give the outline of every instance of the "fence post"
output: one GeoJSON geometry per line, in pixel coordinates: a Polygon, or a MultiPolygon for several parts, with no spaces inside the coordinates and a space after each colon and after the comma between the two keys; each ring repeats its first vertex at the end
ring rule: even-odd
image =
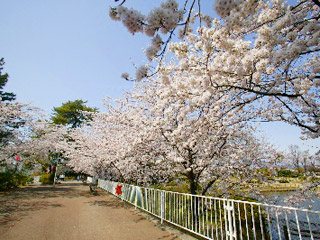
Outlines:
{"type": "Polygon", "coordinates": [[[136,186],[134,187],[135,193],[135,209],[137,209],[137,200],[138,202],[137,195],[137,187],[136,186]]]}
{"type": "Polygon", "coordinates": [[[226,224],[225,222],[226,227],[226,231],[227,239],[234,240],[238,239],[237,238],[235,230],[233,225],[234,221],[233,217],[234,205],[232,201],[228,200],[227,200],[224,207],[225,207],[226,213],[226,224]]]}
{"type": "Polygon", "coordinates": [[[164,209],[165,205],[164,207],[165,204],[164,193],[165,192],[161,191],[160,200],[160,212],[161,224],[163,224],[163,220],[165,216],[164,214],[165,212],[165,207],[164,209]]]}

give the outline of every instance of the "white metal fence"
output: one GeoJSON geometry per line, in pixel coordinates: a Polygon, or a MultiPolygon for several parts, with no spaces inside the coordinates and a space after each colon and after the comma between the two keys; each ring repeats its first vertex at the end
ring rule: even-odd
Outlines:
{"type": "Polygon", "coordinates": [[[236,200],[187,194],[135,186],[127,184],[103,180],[99,180],[97,185],[101,188],[111,193],[145,211],[159,218],[161,222],[165,221],[191,232],[206,239],[216,239],[245,240],[249,239],[262,240],[279,240],[311,239],[313,240],[320,239],[320,211],[314,211],[303,209],[236,200]],[[122,195],[115,194],[117,186],[121,186],[122,195]]]}

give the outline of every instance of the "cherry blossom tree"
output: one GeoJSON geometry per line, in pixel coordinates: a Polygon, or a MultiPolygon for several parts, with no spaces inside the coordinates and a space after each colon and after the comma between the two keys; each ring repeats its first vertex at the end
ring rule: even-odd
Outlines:
{"type": "Polygon", "coordinates": [[[15,101],[15,94],[10,92],[6,92],[4,88],[9,78],[8,74],[3,72],[4,59],[0,59],[0,165],[6,166],[21,160],[21,156],[23,148],[30,139],[33,127],[43,116],[40,110],[32,106],[15,101]]]}
{"type": "MultiPolygon", "coordinates": [[[[291,6],[281,0],[215,1],[215,7],[220,19],[210,17],[201,13],[201,1],[184,1],[184,5],[179,6],[175,0],[167,0],[147,15],[126,7],[123,0],[119,6],[110,9],[110,15],[114,20],[121,21],[133,35],[140,32],[152,37],[151,44],[146,51],[151,66],[157,65],[154,72],[147,65],[139,67],[136,76],[136,88],[116,103],[106,102],[106,113],[95,113],[90,124],[71,131],[69,136],[73,141],[64,140],[60,143],[66,155],[70,160],[68,164],[76,170],[90,174],[107,175],[111,179],[142,184],[164,182],[176,177],[183,176],[188,182],[191,193],[206,193],[214,188],[223,196],[233,189],[242,189],[251,185],[250,181],[261,177],[257,169],[267,165],[278,156],[270,146],[254,136],[253,121],[283,121],[300,127],[307,138],[319,138],[319,89],[319,1],[301,1],[291,6]],[[175,35],[179,35],[182,40],[174,43],[175,35]]],[[[124,73],[123,78],[130,80],[129,74],[124,73]]]]}
{"type": "MultiPolygon", "coordinates": [[[[158,64],[156,71],[152,72],[145,66],[139,67],[135,79],[140,80],[145,77],[152,76],[156,73],[162,75],[179,74],[183,76],[192,78],[195,85],[206,82],[207,86],[202,86],[199,92],[216,92],[209,89],[215,88],[223,92],[228,91],[233,98],[233,103],[226,107],[226,112],[237,109],[250,111],[259,121],[283,121],[300,127],[306,138],[319,138],[319,96],[319,49],[320,29],[319,20],[319,1],[299,1],[294,5],[290,5],[284,1],[275,0],[229,1],[219,0],[215,2],[215,8],[221,19],[213,19],[200,13],[199,1],[186,1],[184,5],[179,6],[175,0],[168,0],[145,16],[136,10],[126,8],[123,0],[118,7],[111,8],[110,15],[116,20],[122,21],[131,33],[136,33],[140,32],[153,37],[151,45],[146,51],[148,58],[158,64]],[[171,44],[170,49],[176,56],[170,61],[163,62],[164,54],[168,49],[174,33],[177,29],[182,29],[183,41],[171,44]],[[166,41],[162,40],[163,35],[168,36],[166,41]],[[196,28],[196,18],[200,24],[196,28]],[[198,9],[194,11],[197,5],[198,9]]],[[[124,73],[123,78],[129,79],[129,75],[124,73]]],[[[185,86],[185,81],[180,83],[185,86]]]]}
{"type": "MultiPolygon", "coordinates": [[[[274,158],[272,149],[268,146],[254,137],[252,128],[246,122],[252,117],[245,112],[236,114],[231,111],[226,115],[223,110],[224,105],[219,103],[220,99],[228,100],[229,95],[223,94],[219,91],[210,93],[215,97],[208,99],[208,92],[199,93],[194,85],[188,84],[189,78],[181,78],[181,74],[169,76],[172,84],[168,84],[168,76],[161,77],[146,84],[141,92],[135,94],[136,99],[144,99],[144,107],[151,111],[148,115],[152,117],[151,126],[142,142],[158,140],[150,149],[163,149],[161,153],[154,152],[153,159],[162,160],[166,173],[170,168],[176,174],[182,174],[187,178],[190,184],[190,192],[195,193],[202,189],[202,194],[206,193],[210,187],[223,178],[225,186],[230,179],[236,179],[240,182],[246,182],[245,177],[251,176],[253,178],[257,177],[252,170],[261,167],[274,158]],[[149,137],[150,132],[157,135],[149,137]]],[[[232,183],[224,189],[230,190],[232,183]]]]}
{"type": "Polygon", "coordinates": [[[254,137],[250,128],[239,116],[224,118],[217,117],[220,113],[220,108],[214,108],[207,103],[192,105],[187,97],[179,94],[172,93],[167,97],[162,97],[169,89],[167,85],[163,84],[162,79],[158,81],[142,82],[137,89],[115,104],[107,103],[107,113],[96,113],[90,125],[74,130],[71,134],[71,138],[75,140],[71,144],[66,144],[66,154],[70,160],[68,164],[76,170],[92,174],[101,174],[101,168],[112,179],[143,184],[157,183],[168,181],[174,177],[184,176],[189,184],[191,194],[199,193],[206,194],[214,185],[222,194],[226,194],[233,188],[239,188],[241,183],[245,186],[251,179],[259,177],[257,169],[272,160],[272,155],[270,149],[254,137]]]}
{"type": "Polygon", "coordinates": [[[44,119],[42,119],[32,124],[31,129],[30,135],[28,141],[27,140],[22,148],[22,152],[26,155],[39,155],[44,157],[42,158],[48,158],[51,152],[61,152],[62,148],[60,147],[59,142],[61,142],[68,138],[68,134],[67,127],[60,125],[55,125],[51,123],[44,119]]]}
{"type": "Polygon", "coordinates": [[[33,126],[35,125],[42,116],[41,111],[38,109],[29,105],[16,102],[0,102],[0,129],[4,129],[4,132],[10,133],[6,135],[6,137],[1,139],[0,148],[0,162],[4,164],[11,163],[14,159],[15,154],[22,154],[22,150],[27,142],[31,140],[30,138],[32,131],[33,126]]]}
{"type": "Polygon", "coordinates": [[[72,167],[74,170],[92,175],[99,174],[101,177],[105,175],[112,179],[127,181],[133,179],[131,176],[137,174],[132,174],[133,170],[133,166],[128,164],[128,159],[127,155],[132,142],[134,141],[133,136],[142,126],[134,125],[128,118],[133,119],[134,116],[137,116],[137,109],[130,109],[123,101],[118,107],[113,107],[112,104],[106,104],[107,112],[105,113],[95,113],[94,117],[90,124],[73,130],[70,133],[70,137],[74,140],[70,142],[65,141],[63,146],[64,148],[65,154],[70,160],[68,165],[72,167]]]}

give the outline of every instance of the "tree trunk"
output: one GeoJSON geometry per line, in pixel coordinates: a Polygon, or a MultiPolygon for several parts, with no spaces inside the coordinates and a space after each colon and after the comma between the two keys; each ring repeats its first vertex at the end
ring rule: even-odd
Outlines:
{"type": "Polygon", "coordinates": [[[197,188],[198,188],[196,183],[195,180],[196,179],[189,179],[190,191],[190,193],[194,195],[197,194],[197,188]]]}
{"type": "MultiPolygon", "coordinates": [[[[199,198],[194,196],[192,196],[190,204],[192,211],[192,227],[194,230],[198,229],[199,219],[199,198]]],[[[188,176],[189,184],[190,188],[190,192],[192,195],[196,195],[197,194],[198,186],[194,173],[191,171],[188,176]]]]}

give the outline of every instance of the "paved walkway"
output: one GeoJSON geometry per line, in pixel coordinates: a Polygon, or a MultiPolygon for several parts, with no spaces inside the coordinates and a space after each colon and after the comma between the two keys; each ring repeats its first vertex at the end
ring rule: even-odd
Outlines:
{"type": "Polygon", "coordinates": [[[0,193],[0,239],[5,240],[30,240],[92,240],[96,239],[119,240],[175,240],[182,239],[170,231],[162,228],[157,222],[146,219],[146,215],[135,209],[131,206],[104,192],[99,190],[97,196],[94,196],[89,193],[89,188],[79,183],[63,183],[54,188],[50,186],[34,186],[7,193],[0,193]]]}

